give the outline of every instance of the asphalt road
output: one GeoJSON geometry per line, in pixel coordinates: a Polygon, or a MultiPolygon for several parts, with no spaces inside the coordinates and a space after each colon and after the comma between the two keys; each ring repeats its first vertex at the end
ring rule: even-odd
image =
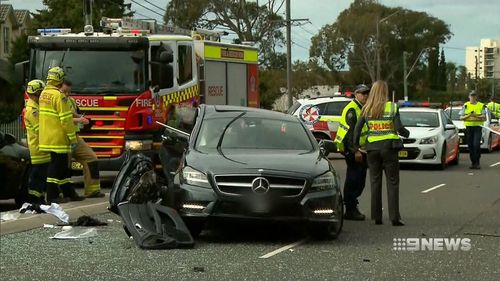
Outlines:
{"type": "MultiPolygon", "coordinates": [[[[153,251],[140,250],[123,232],[119,217],[112,214],[106,214],[96,217],[102,220],[114,220],[107,226],[98,228],[98,237],[73,241],[50,240],[50,236],[61,230],[43,228],[21,233],[0,236],[0,280],[7,280],[485,280],[500,280],[500,151],[482,156],[482,170],[472,172],[468,169],[469,163],[464,152],[460,165],[441,171],[419,167],[406,167],[401,173],[400,202],[402,216],[407,226],[395,228],[388,223],[386,197],[384,192],[384,225],[378,226],[369,221],[358,222],[346,221],[343,232],[336,241],[317,241],[310,239],[299,229],[280,226],[230,226],[204,232],[197,242],[194,249],[184,249],[153,251]],[[393,249],[393,238],[470,238],[472,248],[468,251],[399,251],[393,249]]],[[[368,185],[360,201],[361,210],[369,216],[369,202],[370,190],[368,185]]],[[[345,162],[334,158],[333,162],[341,174],[345,174],[345,162]]]]}

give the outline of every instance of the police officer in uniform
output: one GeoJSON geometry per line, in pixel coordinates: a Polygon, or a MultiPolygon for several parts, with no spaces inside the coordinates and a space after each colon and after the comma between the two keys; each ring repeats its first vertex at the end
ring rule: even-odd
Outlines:
{"type": "Polygon", "coordinates": [[[466,130],[466,135],[469,153],[472,164],[469,168],[472,169],[480,169],[481,147],[480,149],[482,134],[482,127],[486,118],[486,114],[485,105],[482,103],[477,101],[477,95],[475,91],[469,92],[469,101],[465,103],[462,109],[459,114],[462,121],[463,119],[466,130]]]}
{"type": "Polygon", "coordinates": [[[492,95],[490,99],[490,101],[486,106],[488,109],[493,115],[496,119],[500,118],[500,103],[498,103],[496,102],[497,98],[496,97],[492,95]]]}
{"type": "Polygon", "coordinates": [[[403,226],[399,210],[399,162],[398,153],[399,149],[403,148],[403,144],[398,134],[408,138],[410,133],[401,123],[398,108],[396,104],[388,101],[388,87],[386,81],[378,80],[372,85],[367,102],[363,108],[361,115],[355,127],[354,136],[355,147],[359,149],[363,127],[367,125],[367,139],[366,146],[368,167],[370,171],[371,193],[371,217],[377,225],[382,224],[382,172],[384,171],[386,175],[387,191],[388,198],[389,216],[393,226],[403,226]]]}
{"type": "MultiPolygon", "coordinates": [[[[335,140],[338,151],[342,153],[345,157],[347,168],[344,189],[344,202],[346,210],[344,218],[348,220],[365,220],[365,215],[360,212],[358,208],[358,202],[357,198],[362,194],[365,186],[367,169],[366,154],[356,149],[354,142],[354,131],[357,121],[361,114],[363,105],[366,103],[370,89],[365,85],[361,84],[356,87],[354,93],[355,99],[348,104],[343,110],[339,126],[335,140]]],[[[363,134],[360,138],[360,145],[363,149],[366,141],[366,135],[367,127],[364,126],[362,132],[363,134]]]]}
{"type": "Polygon", "coordinates": [[[62,68],[58,67],[54,67],[48,70],[47,85],[40,95],[39,104],[40,108],[39,121],[39,147],[41,151],[50,152],[51,160],[47,173],[47,203],[61,203],[68,200],[79,201],[85,198],[78,195],[71,184],[71,171],[69,167],[69,153],[76,148],[77,144],[76,131],[73,121],[73,115],[69,101],[59,89],[64,80],[64,72],[62,68]]]}
{"type": "Polygon", "coordinates": [[[28,191],[28,202],[35,204],[41,204],[45,203],[46,180],[47,176],[47,171],[50,161],[50,153],[39,150],[39,97],[45,86],[44,82],[40,80],[32,80],[27,85],[27,89],[26,91],[29,97],[28,101],[26,102],[24,118],[27,132],[27,140],[30,153],[31,167],[28,191]]]}

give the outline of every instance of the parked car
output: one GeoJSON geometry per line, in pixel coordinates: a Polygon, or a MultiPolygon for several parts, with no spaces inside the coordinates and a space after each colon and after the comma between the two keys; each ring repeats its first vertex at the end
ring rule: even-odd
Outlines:
{"type": "Polygon", "coordinates": [[[334,238],[341,232],[343,221],[343,207],[339,176],[325,156],[336,148],[332,141],[324,141],[319,145],[310,131],[295,117],[282,113],[244,107],[203,105],[198,109],[195,125],[191,134],[166,130],[164,137],[164,145],[183,143],[171,139],[182,138],[186,140],[186,148],[180,160],[180,165],[167,192],[170,205],[178,211],[194,235],[199,234],[207,221],[213,219],[258,220],[308,223],[312,235],[334,238]]]}
{"type": "Polygon", "coordinates": [[[427,164],[431,164],[443,169],[449,164],[457,165],[459,162],[459,141],[458,130],[442,109],[438,109],[421,107],[404,107],[400,109],[400,115],[402,123],[410,132],[410,138],[403,139],[404,149],[399,151],[399,155],[400,163],[427,164]]]}
{"type": "Polygon", "coordinates": [[[287,113],[295,116],[304,122],[307,128],[311,130],[314,136],[318,141],[323,139],[334,140],[338,129],[343,109],[353,99],[340,95],[337,96],[321,97],[297,100],[289,109],[287,113]],[[306,115],[313,115],[317,114],[317,120],[307,120],[306,115]],[[312,113],[309,112],[311,107],[313,107],[312,113]]]}
{"type": "Polygon", "coordinates": [[[30,167],[30,157],[28,148],[17,143],[16,139],[13,135],[0,132],[0,199],[15,199],[16,205],[20,205],[24,203],[27,198],[28,183],[30,167]]]}
{"type": "MultiPolygon", "coordinates": [[[[465,133],[465,127],[464,123],[460,118],[459,113],[462,107],[460,106],[455,106],[445,109],[446,115],[450,117],[459,130],[460,142],[460,148],[467,149],[467,141],[465,133]]],[[[481,145],[481,149],[490,152],[496,149],[500,148],[500,135],[494,133],[483,128],[482,132],[481,145]]],[[[494,118],[493,114],[487,109],[486,120],[483,126],[489,128],[494,131],[500,132],[499,120],[494,118]]]]}

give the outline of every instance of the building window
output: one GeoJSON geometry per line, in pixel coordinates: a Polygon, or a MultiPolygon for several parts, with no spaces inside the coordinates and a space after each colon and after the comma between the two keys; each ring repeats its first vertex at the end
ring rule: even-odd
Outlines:
{"type": "Polygon", "coordinates": [[[3,39],[2,37],[4,48],[4,53],[8,54],[10,51],[10,29],[8,27],[4,27],[3,34],[3,39]]]}

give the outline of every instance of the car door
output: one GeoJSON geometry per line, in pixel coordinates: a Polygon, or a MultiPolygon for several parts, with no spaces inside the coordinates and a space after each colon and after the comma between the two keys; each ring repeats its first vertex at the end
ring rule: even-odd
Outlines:
{"type": "Polygon", "coordinates": [[[446,145],[447,153],[446,151],[447,158],[449,158],[455,154],[457,149],[459,140],[458,133],[457,129],[451,130],[446,130],[446,125],[454,125],[450,118],[442,111],[440,111],[441,119],[441,125],[444,131],[444,135],[446,140],[446,145]]]}

